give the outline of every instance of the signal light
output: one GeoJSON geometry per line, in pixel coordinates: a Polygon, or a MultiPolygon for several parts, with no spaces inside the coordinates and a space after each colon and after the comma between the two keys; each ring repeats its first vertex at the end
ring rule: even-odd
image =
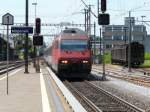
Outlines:
{"type": "Polygon", "coordinates": [[[34,35],[33,38],[33,45],[38,46],[39,46],[43,45],[43,36],[41,35],[34,35]]]}
{"type": "Polygon", "coordinates": [[[110,19],[109,14],[99,14],[98,17],[98,24],[101,25],[109,25],[110,19]]]}
{"type": "Polygon", "coordinates": [[[106,0],[101,0],[101,11],[104,13],[106,10],[106,0]]]}
{"type": "Polygon", "coordinates": [[[36,31],[36,34],[40,34],[41,32],[41,19],[40,18],[36,18],[36,29],[35,27],[36,31]]]}

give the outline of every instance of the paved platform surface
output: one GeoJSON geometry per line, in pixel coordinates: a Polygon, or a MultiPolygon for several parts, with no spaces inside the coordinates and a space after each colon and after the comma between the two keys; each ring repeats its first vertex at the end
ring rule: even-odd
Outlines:
{"type": "Polygon", "coordinates": [[[24,74],[24,67],[20,68],[10,72],[9,75],[9,93],[7,96],[6,85],[6,78],[4,75],[0,76],[0,112],[42,112],[42,104],[41,91],[40,78],[40,74],[35,72],[35,69],[31,68],[34,66],[29,66],[29,74],[24,74]]]}
{"type": "Polygon", "coordinates": [[[0,112],[74,112],[86,112],[84,108],[82,106],[79,101],[77,101],[74,97],[58,78],[55,75],[46,64],[41,64],[41,66],[40,73],[36,73],[35,69],[33,65],[29,65],[29,74],[24,74],[24,67],[21,67],[9,73],[9,87],[8,96],[7,93],[7,79],[6,74],[0,75],[0,112]]]}

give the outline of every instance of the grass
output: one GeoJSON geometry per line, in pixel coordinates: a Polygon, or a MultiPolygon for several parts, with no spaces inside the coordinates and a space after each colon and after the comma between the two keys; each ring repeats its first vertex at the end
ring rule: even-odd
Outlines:
{"type": "Polygon", "coordinates": [[[145,57],[144,55],[145,59],[146,60],[150,60],[150,53],[145,53],[145,57]]]}
{"type": "Polygon", "coordinates": [[[144,64],[143,64],[139,67],[146,68],[150,68],[150,60],[146,60],[145,59],[144,64]]]}
{"type": "Polygon", "coordinates": [[[145,53],[144,57],[145,59],[144,64],[143,64],[139,67],[146,68],[150,68],[150,53],[145,53]]]}

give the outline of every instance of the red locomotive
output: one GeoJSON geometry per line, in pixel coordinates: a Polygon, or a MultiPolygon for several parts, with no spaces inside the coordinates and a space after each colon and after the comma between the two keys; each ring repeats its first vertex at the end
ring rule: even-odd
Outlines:
{"type": "Polygon", "coordinates": [[[87,77],[87,76],[91,71],[91,66],[92,64],[91,59],[91,55],[90,40],[87,34],[83,31],[77,28],[67,28],[58,35],[54,40],[51,47],[46,50],[45,55],[46,60],[48,63],[52,68],[59,76],[72,77],[87,77]]]}

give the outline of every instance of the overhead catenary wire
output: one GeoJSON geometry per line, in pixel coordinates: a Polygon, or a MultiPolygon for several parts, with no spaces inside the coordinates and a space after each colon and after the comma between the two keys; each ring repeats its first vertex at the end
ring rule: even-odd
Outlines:
{"type": "Polygon", "coordinates": [[[146,23],[148,22],[142,21],[143,23],[150,27],[150,24],[146,23]]]}
{"type": "MultiPolygon", "coordinates": [[[[91,10],[91,14],[96,18],[98,18],[95,13],[91,10]]],[[[90,7],[82,0],[80,1],[88,8],[90,7]]]]}
{"type": "MultiPolygon", "coordinates": [[[[144,7],[150,3],[150,1],[146,1],[148,2],[144,2],[141,6],[135,7],[131,9],[127,10],[125,10],[125,12],[118,14],[120,15],[114,15],[116,16],[112,19],[116,19],[117,18],[125,15],[128,14],[129,11],[134,12],[138,12],[138,9],[144,8],[142,7],[144,7]]],[[[116,10],[112,10],[111,8],[111,11],[118,11],[116,10]]],[[[121,10],[118,10],[119,13],[121,10]]],[[[139,10],[139,12],[140,11],[142,10],[139,10]]],[[[143,9],[143,11],[144,11],[144,10],[143,9]]],[[[145,9],[145,11],[146,11],[146,10],[145,9]]],[[[147,11],[148,11],[148,10],[147,9],[147,11]]]]}

